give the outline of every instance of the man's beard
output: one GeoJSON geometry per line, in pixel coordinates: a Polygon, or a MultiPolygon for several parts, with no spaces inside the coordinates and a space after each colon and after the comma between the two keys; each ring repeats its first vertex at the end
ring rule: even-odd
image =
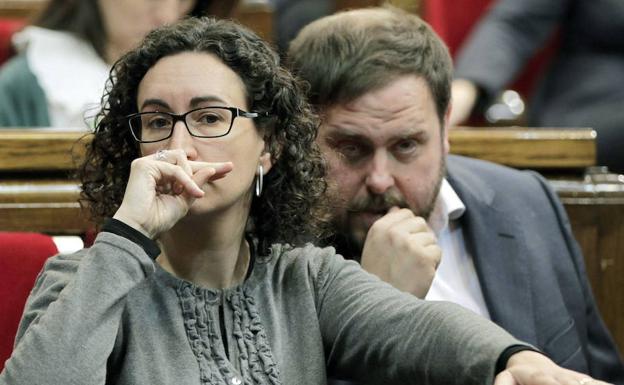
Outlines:
{"type": "MultiPolygon", "coordinates": [[[[446,170],[445,165],[445,157],[443,156],[440,163],[440,169],[436,183],[427,196],[423,206],[416,208],[410,207],[403,197],[392,191],[387,191],[383,194],[367,195],[363,197],[355,199],[348,203],[346,211],[346,215],[339,216],[335,216],[333,220],[334,235],[329,243],[335,247],[337,251],[346,258],[357,260],[359,262],[366,238],[366,234],[362,234],[351,226],[350,222],[353,218],[353,215],[362,212],[377,213],[381,216],[385,215],[391,207],[407,208],[413,211],[415,215],[422,217],[426,220],[428,220],[435,206],[436,202],[446,170]]],[[[367,234],[369,229],[365,229],[367,234]]]]}

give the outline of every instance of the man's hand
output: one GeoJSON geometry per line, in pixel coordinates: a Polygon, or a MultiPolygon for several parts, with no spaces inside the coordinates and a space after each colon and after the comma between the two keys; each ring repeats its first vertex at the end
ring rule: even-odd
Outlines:
{"type": "Polygon", "coordinates": [[[521,351],[511,356],[507,363],[506,369],[498,374],[493,385],[609,385],[608,383],[593,379],[587,375],[570,370],[562,368],[557,365],[545,356],[539,353],[531,351],[521,351]]]}
{"type": "Polygon", "coordinates": [[[410,293],[420,298],[424,298],[429,289],[440,261],[442,252],[437,243],[436,237],[423,218],[415,216],[413,212],[407,209],[392,208],[387,214],[375,222],[368,231],[361,258],[361,265],[367,271],[377,276],[400,290],[410,293]]]}

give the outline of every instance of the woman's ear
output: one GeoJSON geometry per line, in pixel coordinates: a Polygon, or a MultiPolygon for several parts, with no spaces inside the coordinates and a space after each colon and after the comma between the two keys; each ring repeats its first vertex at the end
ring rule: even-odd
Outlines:
{"type": "Polygon", "coordinates": [[[265,176],[266,175],[272,167],[273,163],[272,162],[271,155],[269,152],[265,152],[260,156],[259,163],[261,165],[262,165],[265,176]]]}

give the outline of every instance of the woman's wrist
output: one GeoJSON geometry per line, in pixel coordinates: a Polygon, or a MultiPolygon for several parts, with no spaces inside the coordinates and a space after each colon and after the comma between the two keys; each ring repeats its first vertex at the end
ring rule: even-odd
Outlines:
{"type": "Polygon", "coordinates": [[[146,252],[151,259],[154,259],[160,255],[161,251],[156,242],[141,231],[119,219],[114,217],[108,219],[101,228],[101,231],[108,232],[121,236],[137,244],[146,252]]]}

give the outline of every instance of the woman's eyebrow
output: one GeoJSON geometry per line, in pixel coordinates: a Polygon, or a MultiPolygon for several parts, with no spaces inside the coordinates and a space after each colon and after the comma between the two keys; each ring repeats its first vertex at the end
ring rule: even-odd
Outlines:
{"type": "MultiPolygon", "coordinates": [[[[207,95],[205,96],[201,96],[193,97],[190,102],[190,108],[195,108],[199,106],[204,103],[211,102],[217,102],[224,105],[228,103],[218,96],[214,95],[207,95]]],[[[161,99],[151,98],[152,99],[147,99],[141,104],[141,110],[147,106],[156,106],[161,107],[167,109],[171,109],[168,103],[161,99]]]]}
{"type": "Polygon", "coordinates": [[[218,96],[214,95],[207,95],[203,96],[199,96],[191,98],[190,107],[193,108],[197,107],[200,105],[207,102],[218,102],[224,105],[226,104],[225,100],[224,100],[218,96]]]}
{"type": "Polygon", "coordinates": [[[164,101],[160,99],[146,99],[142,104],[141,106],[141,110],[145,108],[147,106],[157,106],[162,107],[166,109],[170,109],[170,106],[164,101]]]}

